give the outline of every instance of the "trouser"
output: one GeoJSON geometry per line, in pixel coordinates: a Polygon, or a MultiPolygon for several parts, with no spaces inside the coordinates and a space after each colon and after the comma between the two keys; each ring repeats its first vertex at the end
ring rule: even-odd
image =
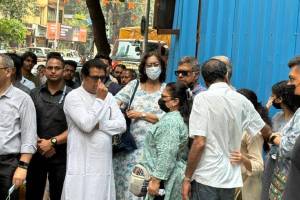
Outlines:
{"type": "Polygon", "coordinates": [[[234,200],[235,188],[216,188],[204,185],[195,181],[193,181],[191,187],[191,196],[192,194],[191,200],[203,200],[201,199],[210,200],[234,200]]]}
{"type": "Polygon", "coordinates": [[[50,197],[51,200],[60,200],[66,171],[66,162],[51,162],[44,157],[37,153],[33,156],[28,169],[27,181],[26,186],[26,200],[42,200],[44,194],[47,177],[48,174],[50,197]]]}
{"type": "MultiPolygon", "coordinates": [[[[8,191],[9,189],[12,185],[12,179],[15,171],[18,165],[19,157],[19,155],[17,154],[12,154],[8,155],[0,155],[0,200],[5,200],[8,194],[8,191]]],[[[17,200],[18,198],[18,190],[15,190],[10,197],[11,200],[17,200]]]]}

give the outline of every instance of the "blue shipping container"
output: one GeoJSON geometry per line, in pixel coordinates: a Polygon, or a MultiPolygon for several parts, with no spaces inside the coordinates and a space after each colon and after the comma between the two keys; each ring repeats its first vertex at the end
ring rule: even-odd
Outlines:
{"type": "Polygon", "coordinates": [[[266,103],[271,91],[271,86],[278,81],[288,79],[289,68],[287,66],[287,62],[296,55],[300,53],[299,23],[300,15],[300,5],[299,0],[224,0],[177,0],[173,27],[180,30],[179,36],[173,36],[168,67],[168,81],[175,81],[174,71],[177,67],[177,63],[181,57],[188,55],[196,56],[201,63],[213,56],[218,55],[225,55],[231,58],[233,65],[233,74],[232,83],[237,88],[248,88],[254,90],[262,102],[266,103]],[[197,45],[197,23],[199,22],[200,32],[199,41],[197,45]]]}

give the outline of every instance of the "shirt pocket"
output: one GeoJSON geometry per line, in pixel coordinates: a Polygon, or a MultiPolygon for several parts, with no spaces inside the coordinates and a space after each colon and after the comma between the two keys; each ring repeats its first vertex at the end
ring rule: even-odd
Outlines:
{"type": "Polygon", "coordinates": [[[12,126],[13,126],[16,115],[16,114],[13,113],[13,111],[1,111],[0,116],[0,127],[7,128],[12,128],[12,126]]]}

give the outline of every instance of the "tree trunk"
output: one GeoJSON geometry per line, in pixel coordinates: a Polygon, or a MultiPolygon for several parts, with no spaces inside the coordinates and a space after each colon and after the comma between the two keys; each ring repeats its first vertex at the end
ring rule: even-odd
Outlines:
{"type": "Polygon", "coordinates": [[[100,2],[99,0],[86,0],[86,2],[89,12],[92,23],[93,28],[94,40],[97,50],[98,54],[109,56],[110,52],[111,52],[110,45],[109,45],[106,33],[105,20],[101,7],[100,2]]]}

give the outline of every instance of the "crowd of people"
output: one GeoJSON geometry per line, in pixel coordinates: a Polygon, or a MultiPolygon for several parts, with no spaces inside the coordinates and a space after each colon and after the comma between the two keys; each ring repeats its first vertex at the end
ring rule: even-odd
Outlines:
{"type": "Polygon", "coordinates": [[[201,200],[279,200],[299,200],[300,196],[297,185],[300,181],[300,110],[300,57],[293,58],[288,64],[290,71],[288,78],[275,84],[270,91],[271,95],[266,105],[261,104],[255,92],[246,88],[236,89],[230,80],[234,69],[229,58],[225,56],[214,56],[200,65],[197,58],[187,56],[182,58],[174,72],[177,78],[176,82],[166,83],[166,64],[160,55],[155,52],[146,53],[141,60],[137,72],[119,63],[113,67],[109,56],[99,55],[83,63],[79,76],[76,61],[66,60],[57,52],[48,53],[46,65],[38,65],[36,76],[32,72],[37,62],[35,53],[27,52],[20,57],[15,54],[0,54],[0,200],[20,198],[18,188],[25,183],[26,187],[26,199],[31,200],[49,199],[54,200],[140,200],[144,199],[149,200],[201,200]],[[114,151],[114,139],[117,135],[120,143],[132,140],[132,149],[114,151]],[[280,110],[270,119],[269,111],[272,106],[280,110]],[[201,85],[199,80],[201,74],[206,85],[201,85]]]}

